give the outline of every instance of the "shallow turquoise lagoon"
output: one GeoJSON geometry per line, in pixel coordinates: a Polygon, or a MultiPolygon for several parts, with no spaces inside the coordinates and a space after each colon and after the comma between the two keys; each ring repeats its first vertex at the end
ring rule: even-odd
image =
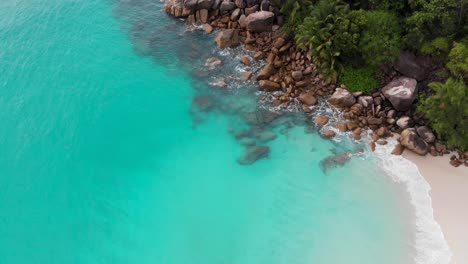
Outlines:
{"type": "Polygon", "coordinates": [[[377,161],[367,154],[353,156],[346,165],[326,169],[320,165],[321,160],[339,153],[364,147],[343,138],[340,142],[322,139],[315,129],[304,133],[309,122],[301,113],[284,115],[265,128],[277,134],[276,140],[261,144],[271,148],[270,156],[248,167],[237,164],[245,149],[233,135],[249,126],[244,116],[252,113],[256,116],[265,114],[253,84],[240,82],[235,78],[243,68],[237,63],[242,50],[220,51],[215,49],[211,37],[198,30],[186,31],[184,23],[163,14],[161,2],[146,0],[109,1],[43,0],[2,0],[0,7],[0,264],[61,263],[256,264],[328,264],[382,264],[407,263],[414,256],[411,214],[405,205],[405,192],[380,169],[377,161]],[[210,96],[212,111],[198,111],[192,104],[193,97],[201,95],[210,96]],[[212,71],[202,65],[211,55],[222,58],[224,65],[212,71]],[[225,89],[213,88],[207,83],[220,76],[224,76],[231,87],[225,89]]]}

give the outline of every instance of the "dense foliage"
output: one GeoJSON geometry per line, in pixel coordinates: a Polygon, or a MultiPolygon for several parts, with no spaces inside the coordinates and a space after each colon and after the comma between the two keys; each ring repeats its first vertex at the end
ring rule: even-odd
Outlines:
{"type": "Polygon", "coordinates": [[[298,27],[295,33],[295,39],[299,48],[307,48],[314,62],[322,73],[332,81],[336,81],[339,72],[342,68],[342,64],[339,60],[340,57],[351,56],[358,51],[358,46],[361,28],[365,23],[365,17],[358,11],[350,11],[348,6],[338,1],[328,0],[320,0],[318,3],[310,7],[310,11],[308,15],[298,27]]]}
{"type": "Polygon", "coordinates": [[[468,150],[468,88],[463,81],[450,78],[444,83],[431,83],[430,87],[435,91],[434,95],[422,99],[418,109],[426,114],[424,115],[431,121],[433,129],[437,132],[439,136],[446,140],[448,145],[456,147],[462,150],[468,150]]]}
{"type": "Polygon", "coordinates": [[[376,75],[375,71],[372,67],[362,68],[355,68],[349,65],[344,68],[344,69],[340,75],[339,80],[342,83],[346,84],[347,88],[352,92],[362,92],[365,94],[370,94],[373,90],[379,86],[379,82],[376,80],[375,75],[376,75]]]}
{"type": "Polygon", "coordinates": [[[449,60],[448,59],[447,67],[453,76],[459,79],[464,79],[466,82],[468,79],[468,45],[464,43],[459,43],[455,42],[453,47],[450,52],[448,56],[449,60]]]}
{"type": "Polygon", "coordinates": [[[396,15],[392,13],[384,11],[370,11],[366,13],[366,26],[360,39],[360,50],[363,58],[368,65],[377,66],[394,59],[400,54],[401,31],[398,19],[396,15]]]}
{"type": "Polygon", "coordinates": [[[419,56],[424,56],[437,67],[432,80],[450,78],[444,83],[433,83],[429,85],[435,95],[420,100],[422,103],[418,109],[425,113],[435,131],[452,145],[461,148],[467,149],[468,140],[467,135],[467,116],[468,50],[468,3],[464,0],[298,0],[274,0],[275,5],[281,7],[281,12],[288,17],[283,29],[286,33],[294,35],[297,46],[307,51],[321,73],[332,82],[338,81],[345,84],[352,91],[362,91],[368,93],[378,85],[376,75],[380,66],[390,65],[403,50],[408,50],[419,56]]]}

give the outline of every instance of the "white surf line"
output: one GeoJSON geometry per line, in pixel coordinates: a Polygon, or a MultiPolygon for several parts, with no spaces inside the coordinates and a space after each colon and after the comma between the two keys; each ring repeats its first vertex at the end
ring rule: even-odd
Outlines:
{"type": "Polygon", "coordinates": [[[394,139],[388,138],[388,144],[383,146],[378,145],[374,153],[383,169],[394,181],[405,185],[410,197],[410,202],[414,209],[416,233],[414,246],[416,250],[415,264],[449,264],[452,256],[452,253],[445,238],[440,225],[435,221],[432,205],[432,200],[430,196],[431,186],[420,173],[418,167],[412,162],[400,156],[390,154],[394,147],[398,142],[394,139]]]}

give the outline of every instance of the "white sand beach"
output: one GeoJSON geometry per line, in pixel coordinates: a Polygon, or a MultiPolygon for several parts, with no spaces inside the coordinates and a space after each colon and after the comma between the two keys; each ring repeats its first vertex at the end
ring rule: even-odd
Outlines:
{"type": "Polygon", "coordinates": [[[462,166],[455,168],[449,164],[450,155],[445,155],[442,157],[424,156],[420,156],[409,151],[405,151],[403,156],[415,163],[418,167],[420,172],[430,185],[432,189],[430,193],[436,221],[440,224],[445,237],[453,254],[450,264],[464,264],[468,263],[468,167],[462,166]]]}

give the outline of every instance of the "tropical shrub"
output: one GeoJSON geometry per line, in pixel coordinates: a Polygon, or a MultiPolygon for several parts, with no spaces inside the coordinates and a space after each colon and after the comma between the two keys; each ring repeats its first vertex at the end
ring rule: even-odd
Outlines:
{"type": "Polygon", "coordinates": [[[370,67],[362,68],[355,68],[349,65],[344,68],[344,69],[340,75],[339,82],[346,85],[349,91],[354,92],[362,92],[365,94],[370,94],[375,87],[376,89],[379,85],[379,83],[375,77],[376,73],[375,69],[370,67]]]}
{"type": "Polygon", "coordinates": [[[452,75],[460,79],[467,81],[468,77],[468,45],[464,43],[459,43],[455,42],[453,47],[450,52],[448,56],[447,68],[448,68],[452,75]]]}
{"type": "Polygon", "coordinates": [[[320,72],[324,74],[328,81],[335,82],[342,67],[342,61],[340,61],[340,56],[351,56],[358,51],[358,45],[360,37],[360,32],[365,23],[364,11],[350,11],[348,5],[338,0],[320,0],[309,8],[309,12],[303,23],[298,26],[295,35],[296,44],[299,48],[308,49],[309,54],[320,72]]]}
{"type": "Polygon", "coordinates": [[[368,11],[366,14],[366,25],[360,40],[360,51],[366,63],[371,66],[378,66],[386,62],[394,60],[398,55],[400,51],[401,33],[400,25],[397,16],[392,13],[384,11],[368,11]]]}
{"type": "Polygon", "coordinates": [[[282,27],[283,32],[287,33],[287,34],[295,32],[298,25],[300,25],[306,16],[306,9],[313,3],[309,0],[302,0],[298,1],[294,0],[274,0],[273,2],[276,6],[280,8],[280,12],[287,15],[287,19],[285,23],[282,27]]]}
{"type": "Polygon", "coordinates": [[[440,36],[449,36],[455,34],[461,26],[461,22],[463,19],[463,12],[460,12],[460,3],[456,0],[411,0],[409,3],[413,12],[406,19],[408,30],[406,37],[407,45],[413,48],[418,49],[426,42],[440,36]]]}
{"type": "Polygon", "coordinates": [[[406,0],[344,0],[348,3],[355,9],[374,10],[390,11],[395,12],[400,12],[406,8],[407,8],[408,1],[406,0]]]}
{"type": "Polygon", "coordinates": [[[419,103],[418,110],[424,113],[426,117],[431,123],[432,128],[436,131],[439,136],[446,140],[447,144],[450,146],[456,147],[462,150],[468,150],[468,88],[463,81],[450,78],[444,83],[432,83],[429,85],[435,92],[435,94],[426,98],[422,98],[419,103]]]}
{"type": "Polygon", "coordinates": [[[436,38],[423,44],[421,48],[421,52],[428,55],[441,56],[439,55],[445,54],[449,51],[451,40],[451,38],[447,37],[438,37],[436,38]]]}

